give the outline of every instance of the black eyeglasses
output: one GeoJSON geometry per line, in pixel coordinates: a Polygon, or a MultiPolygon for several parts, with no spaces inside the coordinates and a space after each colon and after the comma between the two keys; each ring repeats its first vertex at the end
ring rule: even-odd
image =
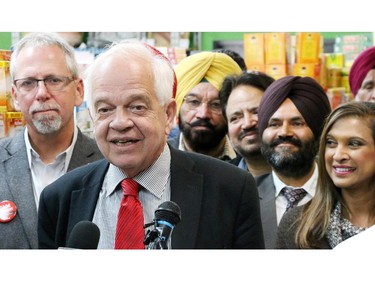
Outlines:
{"type": "Polygon", "coordinates": [[[71,82],[75,80],[75,78],[73,77],[57,76],[49,76],[43,79],[29,78],[18,79],[13,81],[13,83],[17,89],[20,93],[25,95],[33,93],[35,93],[35,91],[38,87],[40,81],[44,81],[43,82],[48,91],[53,92],[57,92],[62,90],[71,82]]]}

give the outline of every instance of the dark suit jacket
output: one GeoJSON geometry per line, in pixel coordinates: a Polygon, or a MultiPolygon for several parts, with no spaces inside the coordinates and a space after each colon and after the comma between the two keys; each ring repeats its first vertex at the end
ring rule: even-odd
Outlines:
{"type": "MultiPolygon", "coordinates": [[[[7,249],[34,249],[38,248],[37,231],[37,211],[33,192],[31,172],[29,166],[24,138],[24,130],[13,137],[0,140],[0,201],[5,200],[9,200],[14,202],[18,209],[16,217],[11,221],[7,223],[0,223],[0,248],[7,249]]],[[[77,139],[69,166],[68,171],[85,164],[103,158],[94,140],[89,138],[79,131],[77,139]]]]}
{"type": "MultiPolygon", "coordinates": [[[[181,209],[181,220],[172,233],[172,249],[239,249],[264,248],[263,236],[260,215],[258,194],[253,177],[248,173],[228,163],[201,154],[185,152],[171,148],[171,200],[177,203],[181,209]]],[[[65,246],[72,228],[81,220],[92,220],[102,183],[109,165],[107,161],[101,160],[77,169],[65,175],[44,189],[42,193],[39,208],[38,234],[40,248],[56,248],[65,246]]]]}
{"type": "MultiPolygon", "coordinates": [[[[299,249],[295,242],[295,237],[298,225],[299,225],[298,220],[305,205],[295,207],[284,214],[280,222],[279,227],[277,232],[276,247],[278,249],[299,249]]],[[[316,248],[321,249],[331,249],[326,238],[316,242],[317,244],[316,248]]]]}

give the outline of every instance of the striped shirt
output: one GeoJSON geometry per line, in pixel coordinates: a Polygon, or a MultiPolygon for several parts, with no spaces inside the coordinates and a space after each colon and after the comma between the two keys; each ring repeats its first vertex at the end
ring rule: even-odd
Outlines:
{"type": "MultiPolygon", "coordinates": [[[[101,232],[98,249],[113,249],[114,245],[117,219],[117,217],[123,194],[122,190],[119,184],[127,175],[120,169],[114,165],[110,164],[109,168],[105,177],[103,183],[99,196],[94,215],[93,222],[98,225],[101,232]]],[[[142,204],[144,215],[145,223],[150,223],[154,218],[154,213],[158,206],[162,203],[170,200],[170,170],[171,160],[170,151],[168,145],[166,144],[162,153],[154,164],[133,178],[136,181],[142,186],[139,192],[139,198],[142,204]]]]}

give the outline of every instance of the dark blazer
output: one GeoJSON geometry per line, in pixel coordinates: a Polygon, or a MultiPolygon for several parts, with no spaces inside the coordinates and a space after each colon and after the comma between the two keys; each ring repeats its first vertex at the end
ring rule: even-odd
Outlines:
{"type": "MultiPolygon", "coordinates": [[[[171,200],[177,203],[181,209],[181,221],[173,231],[172,242],[172,249],[252,249],[264,248],[263,236],[260,215],[258,194],[253,177],[248,173],[230,164],[220,160],[200,154],[181,151],[170,147],[171,153],[171,200]]],[[[39,210],[38,230],[40,248],[56,248],[65,246],[70,233],[75,224],[83,220],[92,220],[99,194],[109,163],[104,159],[75,170],[65,175],[44,189],[41,195],[39,210]]]]}
{"type": "MultiPolygon", "coordinates": [[[[0,223],[0,249],[34,249],[38,248],[37,230],[37,211],[33,192],[31,172],[29,166],[24,138],[24,130],[13,137],[0,140],[0,201],[7,200],[13,201],[16,205],[18,209],[17,215],[12,221],[5,223],[0,223]]],[[[79,130],[77,139],[68,169],[69,171],[75,168],[102,158],[103,157],[94,140],[86,136],[79,130]]]]}
{"type": "MultiPolygon", "coordinates": [[[[302,205],[304,206],[299,206],[295,207],[284,214],[280,222],[277,233],[276,246],[277,249],[299,249],[295,242],[296,231],[299,224],[298,222],[301,215],[302,210],[307,205],[302,205]]],[[[322,239],[321,241],[317,241],[317,247],[315,248],[322,249],[331,249],[326,239],[322,239]]]]}
{"type": "MultiPolygon", "coordinates": [[[[266,249],[275,249],[276,238],[277,230],[277,219],[275,197],[275,191],[276,189],[274,185],[271,172],[270,173],[258,176],[255,177],[255,179],[258,190],[260,202],[260,207],[265,246],[266,249]]],[[[232,164],[238,166],[241,160],[242,160],[242,156],[238,156],[228,162],[232,164]]]]}

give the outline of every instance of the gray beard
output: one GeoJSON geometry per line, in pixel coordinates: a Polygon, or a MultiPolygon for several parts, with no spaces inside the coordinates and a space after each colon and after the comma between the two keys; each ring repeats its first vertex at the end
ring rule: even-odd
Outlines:
{"type": "Polygon", "coordinates": [[[52,134],[56,132],[61,128],[62,119],[59,115],[58,117],[52,119],[46,118],[48,117],[43,117],[37,120],[33,120],[33,123],[39,133],[42,134],[46,135],[48,134],[52,134]]]}

